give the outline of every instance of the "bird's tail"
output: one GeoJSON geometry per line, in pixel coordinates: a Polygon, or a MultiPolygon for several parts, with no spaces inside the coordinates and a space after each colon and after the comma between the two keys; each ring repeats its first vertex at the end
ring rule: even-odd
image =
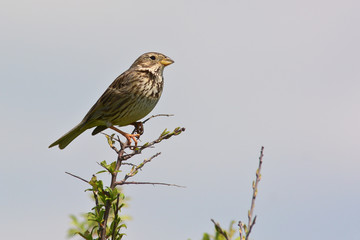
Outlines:
{"type": "Polygon", "coordinates": [[[87,129],[84,125],[82,121],[81,123],[76,126],[60,138],[49,146],[49,148],[53,147],[54,146],[59,145],[59,149],[63,149],[69,144],[77,137],[87,129]]]}

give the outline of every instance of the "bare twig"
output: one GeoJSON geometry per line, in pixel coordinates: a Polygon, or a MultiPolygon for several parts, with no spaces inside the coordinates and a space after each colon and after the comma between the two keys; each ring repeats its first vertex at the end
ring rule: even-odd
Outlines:
{"type": "Polygon", "coordinates": [[[240,221],[239,220],[238,227],[239,225],[239,230],[240,240],[244,240],[243,233],[245,232],[244,228],[244,224],[240,221]]]}
{"type": "MultiPolygon", "coordinates": [[[[99,215],[99,208],[98,210],[99,203],[97,193],[97,191],[93,191],[93,195],[95,200],[96,208],[95,206],[95,210],[99,215]]],[[[79,179],[89,184],[90,184],[90,181],[87,181],[87,180],[75,175],[68,172],[64,172],[67,174],[74,177],[79,179]]],[[[99,223],[99,228],[100,230],[101,226],[99,223]]],[[[95,175],[92,176],[95,177],[95,175]]]]}
{"type": "Polygon", "coordinates": [[[152,182],[125,182],[119,181],[121,182],[117,182],[114,184],[118,185],[133,184],[137,184],[142,185],[140,184],[147,185],[145,184],[154,185],[158,185],[171,186],[183,188],[187,188],[184,186],[173,184],[166,183],[152,182]]]}
{"type": "Polygon", "coordinates": [[[256,198],[258,189],[258,183],[260,182],[261,178],[261,170],[263,159],[264,153],[263,155],[264,147],[261,147],[260,155],[259,159],[259,163],[258,168],[256,172],[256,178],[254,183],[253,181],[253,187],[252,185],[253,191],[253,192],[250,210],[249,209],[248,216],[248,231],[245,239],[248,240],[250,234],[253,226],[254,225],[256,220],[256,215],[252,221],[252,219],[255,203],[256,198]]]}
{"type": "Polygon", "coordinates": [[[137,165],[132,163],[123,162],[122,165],[127,165],[135,167],[137,167],[137,165]]]}
{"type": "Polygon", "coordinates": [[[248,240],[249,238],[249,236],[254,225],[255,225],[257,216],[255,214],[255,216],[252,222],[249,226],[247,234],[245,239],[248,240]]]}
{"type": "Polygon", "coordinates": [[[144,124],[151,119],[156,117],[163,116],[170,117],[171,116],[175,116],[172,114],[155,114],[157,115],[152,115],[152,116],[141,122],[144,124]]]}
{"type": "Polygon", "coordinates": [[[240,221],[238,222],[239,230],[240,240],[248,240],[253,227],[255,225],[256,221],[256,214],[254,218],[253,219],[253,214],[255,206],[255,202],[257,194],[258,188],[258,183],[260,182],[261,178],[261,170],[263,159],[264,153],[263,155],[264,149],[264,147],[261,147],[259,162],[258,168],[256,172],[256,178],[252,185],[253,191],[252,199],[251,204],[250,210],[248,212],[248,224],[247,226],[240,221]]]}
{"type": "Polygon", "coordinates": [[[132,177],[135,176],[137,174],[139,170],[141,170],[143,166],[147,163],[148,163],[153,159],[161,154],[159,151],[158,153],[157,153],[148,159],[146,159],[140,164],[132,169],[129,173],[125,175],[124,179],[121,181],[124,182],[130,177],[132,177]]]}
{"type": "Polygon", "coordinates": [[[74,177],[79,179],[87,183],[89,183],[89,181],[87,181],[87,180],[75,175],[68,172],[64,172],[67,174],[74,177]]]}

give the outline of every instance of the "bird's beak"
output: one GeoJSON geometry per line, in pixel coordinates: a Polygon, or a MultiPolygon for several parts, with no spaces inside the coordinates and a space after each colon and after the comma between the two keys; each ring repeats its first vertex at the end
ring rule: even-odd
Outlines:
{"type": "Polygon", "coordinates": [[[173,60],[169,58],[164,58],[166,59],[163,59],[159,62],[165,66],[169,65],[175,62],[173,60]]]}

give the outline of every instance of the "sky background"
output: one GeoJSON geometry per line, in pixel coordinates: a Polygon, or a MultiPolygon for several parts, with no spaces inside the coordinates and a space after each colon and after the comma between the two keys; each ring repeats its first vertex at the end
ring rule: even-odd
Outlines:
{"type": "Polygon", "coordinates": [[[226,228],[231,220],[246,220],[251,198],[251,183],[254,178],[261,146],[265,147],[263,169],[255,211],[258,216],[251,238],[258,240],[341,239],[358,240],[360,233],[360,138],[360,29],[360,1],[308,0],[255,0],[152,1],[34,0],[1,0],[0,5],[0,52],[1,162],[0,227],[2,239],[66,239],[66,232],[70,225],[70,215],[89,211],[92,205],[84,183],[63,173],[67,171],[88,179],[100,169],[97,162],[115,160],[116,156],[101,135],[93,137],[88,130],[64,150],[47,147],[54,141],[78,123],[114,79],[129,67],[143,52],[158,51],[174,59],[176,63],[164,69],[165,85],[163,95],[153,113],[175,113],[173,118],[159,118],[146,124],[143,143],[154,139],[166,128],[186,127],[186,132],[159,145],[136,158],[137,162],[159,151],[160,155],[132,180],[143,181],[158,181],[185,185],[186,189],[160,186],[125,186],[124,191],[131,199],[125,213],[132,216],[133,220],[128,222],[127,239],[147,239],[198,240],[204,232],[213,233],[212,217],[226,228]]]}

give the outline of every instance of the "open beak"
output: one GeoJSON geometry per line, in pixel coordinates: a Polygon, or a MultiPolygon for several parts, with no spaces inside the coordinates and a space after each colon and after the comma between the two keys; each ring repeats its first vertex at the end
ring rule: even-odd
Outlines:
{"type": "Polygon", "coordinates": [[[175,62],[173,60],[169,58],[164,58],[166,59],[163,59],[159,62],[163,65],[166,66],[171,64],[175,62]]]}

